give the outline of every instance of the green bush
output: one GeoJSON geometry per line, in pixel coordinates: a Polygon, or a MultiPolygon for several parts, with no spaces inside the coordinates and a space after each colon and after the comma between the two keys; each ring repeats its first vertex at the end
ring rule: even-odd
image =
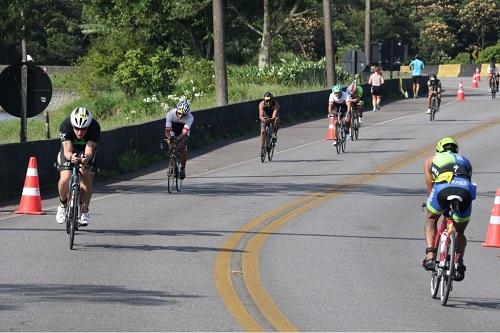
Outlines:
{"type": "Polygon", "coordinates": [[[466,52],[462,52],[458,54],[457,55],[454,59],[451,59],[444,62],[446,64],[467,64],[471,63],[470,56],[470,54],[466,52]]]}
{"type": "Polygon", "coordinates": [[[149,55],[144,51],[140,49],[132,49],[127,51],[122,62],[118,66],[113,76],[114,82],[124,91],[127,96],[131,96],[138,92],[145,94],[167,94],[172,90],[176,79],[178,63],[169,50],[158,49],[155,53],[149,55]]]}
{"type": "Polygon", "coordinates": [[[497,44],[486,48],[482,51],[479,54],[479,56],[476,62],[477,63],[489,63],[492,58],[498,63],[499,61],[500,63],[500,43],[497,43],[497,44]]]}
{"type": "Polygon", "coordinates": [[[189,57],[183,57],[178,59],[180,66],[180,73],[178,81],[176,83],[176,87],[175,91],[177,95],[185,96],[191,100],[198,98],[207,94],[212,94],[214,91],[215,82],[214,69],[214,65],[213,61],[205,59],[200,59],[189,57]]]}

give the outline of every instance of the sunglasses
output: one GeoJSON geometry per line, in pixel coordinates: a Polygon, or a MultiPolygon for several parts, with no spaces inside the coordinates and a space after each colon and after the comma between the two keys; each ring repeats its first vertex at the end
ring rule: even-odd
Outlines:
{"type": "Polygon", "coordinates": [[[73,126],[73,129],[77,131],[85,131],[89,128],[80,128],[73,126]]]}

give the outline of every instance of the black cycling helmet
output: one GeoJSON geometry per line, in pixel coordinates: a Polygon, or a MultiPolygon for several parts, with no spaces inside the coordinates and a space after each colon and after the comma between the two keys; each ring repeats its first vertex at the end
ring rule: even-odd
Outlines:
{"type": "Polygon", "coordinates": [[[432,81],[436,81],[437,79],[437,78],[436,74],[432,74],[431,73],[430,78],[431,83],[432,81]]]}
{"type": "Polygon", "coordinates": [[[264,96],[263,96],[266,101],[273,99],[273,97],[272,93],[268,92],[265,92],[264,96]]]}

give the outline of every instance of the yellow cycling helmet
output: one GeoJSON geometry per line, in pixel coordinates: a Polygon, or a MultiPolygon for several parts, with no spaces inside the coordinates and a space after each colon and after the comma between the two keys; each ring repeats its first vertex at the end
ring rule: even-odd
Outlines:
{"type": "Polygon", "coordinates": [[[436,152],[453,151],[451,152],[458,153],[459,148],[458,143],[455,138],[449,137],[444,137],[437,142],[436,147],[436,152]]]}

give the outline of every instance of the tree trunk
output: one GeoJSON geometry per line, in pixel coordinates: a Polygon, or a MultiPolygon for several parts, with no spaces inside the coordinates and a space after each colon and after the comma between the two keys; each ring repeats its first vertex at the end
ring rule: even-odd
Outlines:
{"type": "Polygon", "coordinates": [[[226,64],[225,49],[224,21],[223,0],[213,0],[213,18],[214,40],[214,57],[216,102],[218,106],[226,105],[228,101],[227,84],[226,64]]]}
{"type": "Polygon", "coordinates": [[[263,0],[264,9],[263,22],[262,37],[260,46],[259,55],[258,68],[261,69],[269,65],[271,39],[270,30],[270,21],[269,4],[269,0],[263,0]]]}

